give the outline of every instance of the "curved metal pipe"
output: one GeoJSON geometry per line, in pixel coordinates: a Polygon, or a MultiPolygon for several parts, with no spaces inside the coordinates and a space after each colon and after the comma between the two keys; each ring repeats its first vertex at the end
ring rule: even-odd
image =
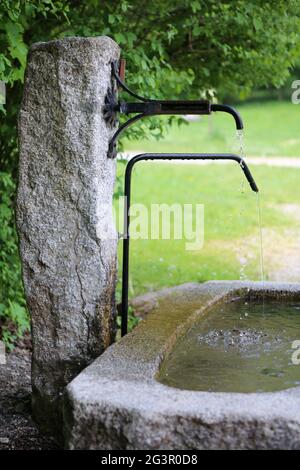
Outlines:
{"type": "Polygon", "coordinates": [[[241,130],[244,128],[242,119],[240,115],[237,110],[236,110],[232,107],[228,105],[220,104],[213,104],[211,105],[211,109],[213,112],[217,112],[219,111],[228,113],[232,115],[235,121],[236,127],[237,130],[241,130]]]}
{"type": "Polygon", "coordinates": [[[142,113],[134,116],[125,122],[124,124],[119,127],[111,139],[109,143],[108,150],[108,157],[111,158],[116,158],[117,154],[117,147],[116,149],[117,142],[121,134],[129,127],[137,121],[148,115],[142,113]]]}
{"type": "Polygon", "coordinates": [[[225,112],[232,115],[235,121],[237,131],[243,129],[243,122],[241,117],[238,112],[232,106],[221,104],[211,104],[207,100],[185,101],[165,101],[155,100],[143,97],[132,91],[121,78],[118,72],[118,62],[112,64],[112,74],[116,81],[119,87],[123,88],[127,93],[140,101],[140,103],[115,102],[112,97],[107,97],[107,102],[104,108],[104,114],[108,120],[111,114],[119,112],[125,114],[138,113],[118,128],[110,140],[108,151],[108,157],[115,158],[117,154],[116,143],[123,132],[130,126],[139,120],[148,116],[180,114],[180,115],[189,114],[193,114],[197,115],[208,114],[212,112],[225,112]]]}
{"type": "Polygon", "coordinates": [[[118,72],[119,67],[119,63],[118,61],[116,62],[112,62],[111,67],[112,65],[112,74],[115,79],[116,80],[119,87],[124,89],[127,93],[141,101],[146,102],[151,101],[150,99],[143,97],[137,94],[131,90],[129,88],[121,78],[118,72]]]}
{"type": "Polygon", "coordinates": [[[127,333],[128,317],[128,291],[129,265],[130,217],[131,191],[131,180],[132,170],[135,164],[140,161],[153,160],[207,160],[231,160],[237,162],[240,166],[251,188],[254,192],[258,192],[258,188],[252,175],[245,161],[239,156],[235,154],[160,154],[147,153],[134,156],[127,164],[125,172],[125,181],[124,194],[125,198],[124,213],[123,255],[122,286],[121,327],[121,333],[123,337],[127,333]]]}
{"type": "MultiPolygon", "coordinates": [[[[160,115],[163,113],[160,112],[149,112],[145,113],[140,113],[131,118],[119,127],[111,139],[109,143],[108,156],[111,158],[115,158],[117,154],[116,145],[119,138],[124,131],[133,124],[142,118],[160,115]]],[[[232,107],[228,105],[218,104],[211,104],[210,109],[213,112],[225,112],[233,116],[236,126],[236,130],[243,130],[243,122],[241,117],[237,110],[232,107]]],[[[122,110],[122,103],[118,105],[120,110],[122,110]]],[[[152,102],[155,103],[154,99],[152,102]]]]}

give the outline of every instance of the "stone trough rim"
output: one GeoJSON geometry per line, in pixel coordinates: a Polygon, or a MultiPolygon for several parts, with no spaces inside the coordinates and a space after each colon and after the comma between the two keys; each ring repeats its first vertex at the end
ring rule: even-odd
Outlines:
{"type": "MultiPolygon", "coordinates": [[[[162,335],[160,342],[161,348],[150,359],[139,357],[134,364],[133,357],[141,346],[152,340],[150,327],[155,315],[155,310],[137,326],[135,330],[107,349],[104,354],[97,359],[69,384],[66,391],[67,401],[76,404],[74,413],[80,413],[79,409],[84,409],[93,417],[100,413],[105,423],[105,413],[125,412],[139,420],[166,421],[179,418],[183,420],[199,420],[207,425],[226,422],[235,423],[245,422],[254,423],[255,428],[266,424],[270,427],[297,427],[297,435],[300,440],[300,386],[273,392],[248,393],[195,391],[178,389],[159,383],[156,379],[156,373],[168,349],[166,336],[162,335]]],[[[300,297],[300,284],[264,282],[218,281],[211,281],[201,284],[187,284],[163,290],[164,294],[172,293],[172,289],[184,289],[193,286],[199,294],[209,294],[204,312],[211,305],[247,291],[258,293],[264,290],[267,294],[295,297],[300,297]]],[[[190,312],[186,319],[186,325],[195,320],[195,312],[190,312]]],[[[77,447],[71,438],[69,446],[77,447]]]]}

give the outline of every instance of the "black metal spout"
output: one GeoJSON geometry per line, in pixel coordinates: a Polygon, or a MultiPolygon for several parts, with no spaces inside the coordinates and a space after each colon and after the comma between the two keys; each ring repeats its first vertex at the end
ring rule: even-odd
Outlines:
{"type": "Polygon", "coordinates": [[[232,115],[235,121],[236,127],[237,130],[241,130],[244,128],[242,119],[240,115],[237,110],[236,110],[232,107],[228,105],[220,104],[211,104],[211,111],[215,112],[219,112],[217,111],[228,113],[232,115]]]}
{"type": "Polygon", "coordinates": [[[255,192],[259,191],[254,179],[246,163],[240,156],[233,154],[161,154],[145,153],[133,157],[127,164],[125,172],[125,179],[124,194],[125,198],[124,217],[123,251],[122,287],[121,321],[121,332],[122,336],[127,335],[128,319],[128,296],[129,292],[128,288],[129,270],[130,227],[130,216],[131,194],[131,179],[133,167],[137,162],[149,160],[221,160],[238,162],[252,190],[255,192]]]}
{"type": "Polygon", "coordinates": [[[124,81],[121,78],[118,71],[118,63],[112,63],[112,74],[117,83],[118,87],[124,90],[130,95],[139,100],[138,102],[118,102],[116,95],[110,89],[105,100],[105,105],[103,110],[104,116],[108,124],[115,126],[117,119],[117,112],[125,115],[136,114],[116,130],[109,144],[108,153],[108,157],[115,158],[117,154],[117,149],[116,147],[117,141],[123,132],[130,126],[139,120],[145,117],[160,115],[183,115],[187,114],[202,115],[208,115],[214,112],[225,112],[231,114],[234,118],[237,130],[243,129],[243,123],[241,117],[237,111],[230,106],[221,104],[212,104],[206,100],[156,100],[150,99],[140,96],[128,88],[124,81]]]}

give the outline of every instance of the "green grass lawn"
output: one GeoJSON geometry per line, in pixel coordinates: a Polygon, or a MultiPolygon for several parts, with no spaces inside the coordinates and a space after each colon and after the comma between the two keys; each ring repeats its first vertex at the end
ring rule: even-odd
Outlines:
{"type": "MultiPolygon", "coordinates": [[[[257,195],[251,191],[237,163],[222,165],[183,165],[169,163],[145,162],[138,163],[134,171],[132,188],[133,202],[142,203],[149,207],[151,203],[197,203],[204,204],[205,222],[205,239],[203,248],[198,251],[186,251],[185,246],[186,240],[132,240],[131,245],[130,272],[130,295],[134,296],[147,291],[191,281],[204,281],[214,279],[233,279],[246,278],[256,280],[260,280],[260,261],[258,212],[257,207],[257,195]]],[[[283,213],[279,207],[284,204],[300,204],[300,170],[285,168],[271,168],[264,166],[256,166],[251,169],[260,190],[263,227],[274,230],[283,235],[287,227],[293,229],[297,224],[294,218],[283,213]]],[[[119,165],[118,170],[121,175],[124,170],[124,165],[119,165]]],[[[270,241],[267,237],[263,244],[269,248],[270,241]]],[[[122,247],[120,242],[120,261],[122,247]]]]}
{"type": "MultiPolygon", "coordinates": [[[[290,102],[269,101],[265,102],[235,105],[243,117],[245,132],[245,154],[251,156],[300,156],[300,140],[299,127],[300,105],[295,105],[290,102]]],[[[236,136],[234,121],[230,115],[217,112],[210,116],[204,116],[195,122],[172,127],[164,139],[158,142],[154,139],[137,142],[129,142],[124,139],[124,150],[137,150],[159,152],[237,152],[239,148],[236,136]]]]}

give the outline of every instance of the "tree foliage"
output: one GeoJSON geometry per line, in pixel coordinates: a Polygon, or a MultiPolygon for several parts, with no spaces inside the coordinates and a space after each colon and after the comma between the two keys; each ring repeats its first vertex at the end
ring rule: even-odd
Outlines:
{"type": "Polygon", "coordinates": [[[0,217],[1,221],[0,226],[0,300],[0,337],[3,337],[8,346],[29,327],[28,317],[26,312],[22,286],[20,282],[20,265],[17,253],[17,240],[14,223],[14,213],[12,203],[15,190],[15,185],[10,175],[6,173],[0,172],[0,217]]]}
{"type": "MultiPolygon", "coordinates": [[[[106,35],[111,37],[121,46],[123,57],[127,59],[128,69],[126,80],[132,88],[149,97],[191,98],[214,95],[220,97],[229,94],[241,97],[246,96],[253,88],[268,85],[279,86],[284,82],[294,61],[300,54],[300,5],[298,0],[278,0],[274,1],[252,0],[237,0],[233,2],[226,0],[131,0],[111,1],[91,0],[84,2],[77,0],[0,0],[0,79],[8,83],[6,114],[1,116],[0,164],[2,169],[15,171],[16,159],[15,123],[21,97],[21,91],[28,48],[33,42],[44,41],[71,35],[93,36],[106,35]]],[[[163,129],[155,119],[149,125],[144,122],[131,131],[131,137],[136,138],[150,131],[160,137],[163,129]]]]}
{"type": "MultiPolygon", "coordinates": [[[[127,83],[140,94],[154,98],[177,98],[222,97],[229,94],[244,98],[254,88],[268,85],[279,86],[284,82],[295,60],[300,54],[300,5],[298,0],[237,0],[233,2],[228,0],[106,0],[0,0],[0,80],[7,83],[7,104],[0,109],[0,144],[1,198],[9,196],[11,202],[0,203],[0,225],[10,226],[11,231],[4,234],[1,249],[10,256],[2,258],[2,269],[17,273],[16,235],[13,227],[12,204],[13,191],[7,177],[13,185],[16,178],[17,158],[16,129],[17,115],[20,104],[28,48],[33,42],[46,41],[71,35],[91,36],[109,35],[122,47],[122,56],[127,59],[127,83]],[[11,240],[15,247],[9,245],[11,240]]],[[[7,274],[6,278],[0,276],[0,290],[7,293],[0,296],[0,316],[7,315],[12,301],[22,305],[20,298],[21,288],[19,277],[7,274]]],[[[168,121],[150,120],[132,128],[128,136],[133,139],[153,133],[158,139],[162,134],[165,125],[173,121],[170,117],[168,121]]]]}

